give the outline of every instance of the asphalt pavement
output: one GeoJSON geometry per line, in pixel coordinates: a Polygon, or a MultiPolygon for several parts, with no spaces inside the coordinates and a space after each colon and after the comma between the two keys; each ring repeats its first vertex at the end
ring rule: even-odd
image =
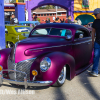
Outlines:
{"type": "Polygon", "coordinates": [[[77,76],[72,80],[70,81],[66,80],[65,84],[61,87],[55,87],[49,86],[51,87],[30,87],[24,91],[27,91],[33,94],[25,94],[24,92],[24,94],[20,92],[16,94],[17,93],[13,94],[14,93],[10,94],[8,92],[8,95],[5,91],[9,90],[10,92],[13,91],[17,91],[21,90],[20,91],[24,89],[24,87],[22,86],[11,86],[10,84],[6,83],[3,84],[0,88],[0,100],[100,100],[100,72],[98,77],[92,77],[89,75],[89,71],[91,71],[91,69],[92,65],[89,69],[77,76]]]}

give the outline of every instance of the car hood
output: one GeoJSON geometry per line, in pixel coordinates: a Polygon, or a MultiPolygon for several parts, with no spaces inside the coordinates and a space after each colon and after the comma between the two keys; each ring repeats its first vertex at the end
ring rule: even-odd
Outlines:
{"type": "Polygon", "coordinates": [[[24,40],[23,40],[17,44],[16,43],[16,48],[15,59],[16,63],[20,61],[36,57],[41,54],[43,54],[45,51],[45,53],[50,52],[53,50],[54,51],[59,51],[58,49],[62,50],[61,47],[66,45],[70,43],[68,42],[72,42],[70,41],[68,41],[64,38],[60,38],[62,37],[58,38],[59,37],[44,36],[45,37],[41,36],[43,37],[34,37],[28,38],[24,40]],[[20,55],[21,57],[18,56],[20,55]]]}
{"type": "MultiPolygon", "coordinates": [[[[21,42],[17,45],[28,45],[26,46],[30,45],[34,45],[31,47],[35,47],[35,44],[37,46],[38,44],[40,49],[41,45],[42,47],[46,46],[59,45],[67,41],[65,38],[58,37],[48,36],[43,36],[45,37],[41,36],[43,37],[34,37],[28,38],[24,40],[20,41],[21,42]]],[[[36,47],[36,48],[37,48],[38,47],[36,47]]]]}

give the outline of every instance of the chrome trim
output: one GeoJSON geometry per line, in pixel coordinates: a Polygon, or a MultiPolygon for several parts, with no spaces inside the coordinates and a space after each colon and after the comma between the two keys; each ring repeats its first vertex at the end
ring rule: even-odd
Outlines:
{"type": "Polygon", "coordinates": [[[51,66],[51,59],[48,57],[44,57],[41,62],[40,63],[40,69],[42,72],[46,72],[50,67],[51,66]],[[43,60],[44,62],[44,60],[49,63],[50,63],[50,65],[49,66],[45,66],[45,68],[48,68],[46,70],[42,68],[44,67],[41,67],[41,64],[43,60]]]}
{"type": "Polygon", "coordinates": [[[73,43],[73,45],[76,45],[89,42],[93,40],[91,39],[92,40],[88,40],[83,42],[77,43],[73,43]]]}
{"type": "MultiPolygon", "coordinates": [[[[17,63],[10,62],[12,61],[8,58],[8,62],[9,60],[8,65],[8,69],[11,70],[15,70],[24,71],[27,75],[27,80],[30,80],[30,69],[32,64],[35,60],[37,58],[33,58],[21,61],[17,63]]],[[[22,78],[26,75],[21,74],[23,75],[19,77],[18,74],[19,73],[13,72],[13,73],[9,71],[9,76],[10,74],[9,78],[14,80],[23,81],[24,78],[22,78]],[[13,75],[11,75],[12,73],[13,75]],[[14,77],[12,76],[14,75],[14,77]]]]}
{"type": "Polygon", "coordinates": [[[15,43],[15,45],[13,57],[14,61],[12,62],[15,63],[15,54],[17,46],[20,41],[19,41],[15,43]]]}
{"type": "Polygon", "coordinates": [[[50,48],[57,47],[66,46],[71,45],[73,44],[67,44],[69,45],[64,45],[54,46],[41,48],[35,49],[30,49],[29,51],[37,50],[50,48]]]}
{"type": "Polygon", "coordinates": [[[56,47],[66,46],[71,45],[75,45],[84,43],[92,41],[92,40],[93,39],[82,42],[78,43],[73,43],[65,45],[54,46],[41,48],[35,49],[31,49],[28,51],[38,50],[42,49],[46,49],[56,47]]]}
{"type": "Polygon", "coordinates": [[[17,63],[14,64],[18,64],[22,62],[26,62],[24,61],[28,62],[29,60],[33,60],[34,58],[34,61],[37,57],[33,58],[32,58],[25,60],[21,61],[17,63]]]}
{"type": "Polygon", "coordinates": [[[9,79],[3,78],[3,73],[1,72],[5,71],[9,71],[8,70],[7,68],[6,70],[2,70],[0,73],[0,85],[2,85],[4,81],[5,82],[6,82],[14,84],[24,85],[25,86],[25,90],[28,86],[47,86],[51,84],[53,82],[51,81],[27,81],[27,74],[24,72],[19,71],[15,70],[9,70],[10,71],[18,72],[22,73],[26,75],[26,77],[24,77],[24,81],[17,81],[9,79]]]}

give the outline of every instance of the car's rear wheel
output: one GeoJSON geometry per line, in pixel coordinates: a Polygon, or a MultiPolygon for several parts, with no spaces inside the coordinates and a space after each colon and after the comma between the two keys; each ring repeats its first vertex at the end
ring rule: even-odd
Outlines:
{"type": "Polygon", "coordinates": [[[12,48],[14,44],[12,42],[8,42],[7,44],[8,48],[12,48]]]}
{"type": "Polygon", "coordinates": [[[62,69],[60,74],[57,80],[53,85],[54,86],[59,87],[63,85],[65,81],[66,77],[66,66],[64,66],[63,69],[62,69]]]}

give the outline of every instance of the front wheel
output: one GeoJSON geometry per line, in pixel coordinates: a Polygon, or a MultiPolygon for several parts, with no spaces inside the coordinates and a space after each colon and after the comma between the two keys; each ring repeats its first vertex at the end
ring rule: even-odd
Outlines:
{"type": "Polygon", "coordinates": [[[62,69],[60,74],[57,80],[53,85],[54,86],[59,87],[63,85],[65,81],[66,77],[66,66],[64,66],[63,69],[62,69]]]}
{"type": "Polygon", "coordinates": [[[12,42],[8,42],[7,44],[8,48],[12,48],[14,44],[12,42]]]}

